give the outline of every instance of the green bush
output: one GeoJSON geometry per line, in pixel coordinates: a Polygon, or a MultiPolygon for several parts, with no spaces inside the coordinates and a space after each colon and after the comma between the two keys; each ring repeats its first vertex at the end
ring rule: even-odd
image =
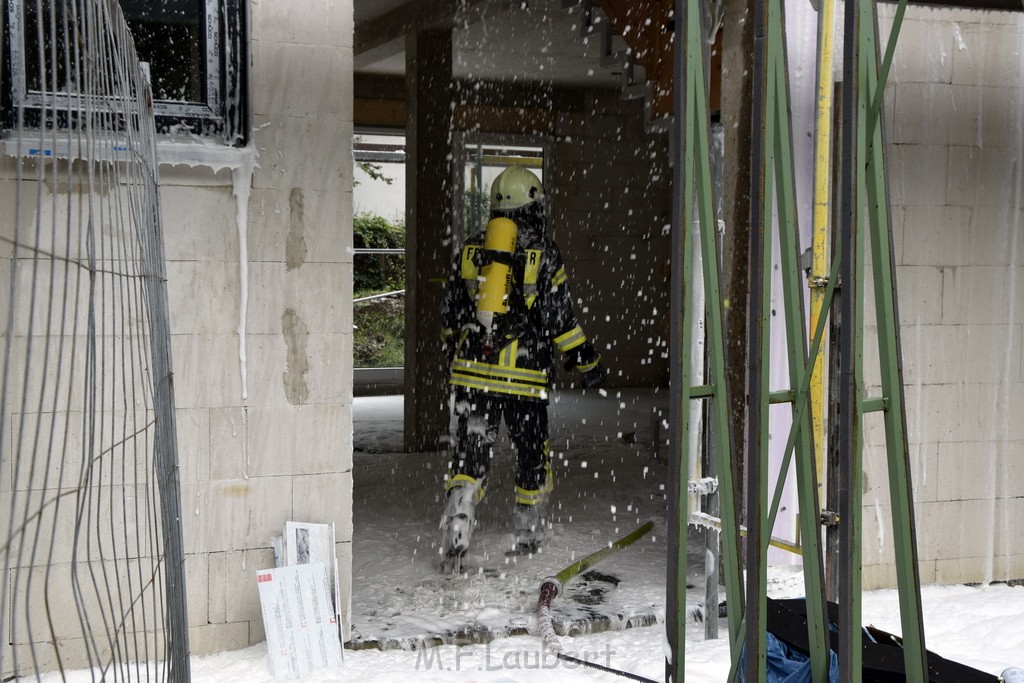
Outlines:
{"type": "Polygon", "coordinates": [[[354,365],[361,368],[374,367],[402,367],[404,363],[404,295],[396,296],[356,303],[354,309],[354,322],[355,326],[353,343],[354,365]]]}
{"type": "MultiPolygon", "coordinates": [[[[358,292],[379,292],[400,290],[405,288],[405,257],[401,254],[357,254],[354,259],[354,289],[358,292]]],[[[405,244],[405,225],[392,222],[381,216],[369,213],[361,213],[354,216],[353,223],[355,248],[403,248],[405,244]]]]}
{"type": "MultiPolygon", "coordinates": [[[[404,365],[404,295],[359,302],[354,305],[354,331],[353,348],[355,367],[400,367],[404,365]]],[[[405,289],[405,257],[401,254],[357,254],[354,258],[354,289],[355,298],[405,289]]],[[[354,247],[359,248],[403,248],[405,244],[405,226],[369,212],[354,216],[354,247]]]]}

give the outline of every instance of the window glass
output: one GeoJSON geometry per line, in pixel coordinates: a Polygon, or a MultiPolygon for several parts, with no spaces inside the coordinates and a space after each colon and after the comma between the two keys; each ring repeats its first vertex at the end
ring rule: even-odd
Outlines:
{"type": "Polygon", "coordinates": [[[158,100],[193,102],[204,102],[204,92],[206,53],[204,37],[205,0],[122,0],[121,5],[127,23],[134,38],[139,60],[149,63],[154,97],[158,100]]]}
{"type": "MultiPolygon", "coordinates": [[[[148,64],[153,93],[158,133],[186,130],[194,134],[218,137],[228,144],[244,144],[248,135],[246,48],[244,3],[239,0],[121,0],[122,13],[134,40],[139,60],[148,64]]],[[[76,60],[83,59],[76,47],[76,31],[90,30],[74,12],[74,5],[58,0],[13,0],[5,3],[7,38],[2,72],[4,88],[0,96],[0,126],[13,127],[18,106],[23,106],[25,126],[66,125],[75,118],[67,113],[79,105],[62,94],[82,91],[86,84],[76,84],[72,79],[82,78],[76,60]]],[[[90,92],[103,94],[103,83],[87,84],[90,92]]]]}
{"type": "Polygon", "coordinates": [[[42,15],[35,2],[25,2],[24,7],[24,26],[25,46],[24,55],[26,86],[29,91],[38,92],[54,92],[52,85],[56,78],[56,92],[65,92],[68,88],[68,74],[76,74],[76,67],[73,61],[78,53],[67,49],[71,29],[66,23],[68,18],[63,3],[57,3],[55,8],[48,3],[42,3],[42,15]],[[43,40],[41,50],[38,38],[41,33],[43,40]]]}

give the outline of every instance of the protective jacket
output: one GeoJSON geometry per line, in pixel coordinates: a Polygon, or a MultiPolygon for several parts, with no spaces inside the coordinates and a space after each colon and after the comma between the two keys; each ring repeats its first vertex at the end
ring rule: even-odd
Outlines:
{"type": "Polygon", "coordinates": [[[543,233],[543,226],[520,225],[512,271],[513,278],[508,312],[499,318],[491,335],[486,335],[475,317],[476,295],[480,270],[487,262],[483,231],[469,239],[453,261],[442,308],[442,335],[450,361],[450,384],[455,387],[547,402],[554,371],[554,346],[568,356],[567,368],[572,366],[584,373],[596,367],[601,359],[577,322],[570,295],[566,272],[558,246],[543,233]]]}

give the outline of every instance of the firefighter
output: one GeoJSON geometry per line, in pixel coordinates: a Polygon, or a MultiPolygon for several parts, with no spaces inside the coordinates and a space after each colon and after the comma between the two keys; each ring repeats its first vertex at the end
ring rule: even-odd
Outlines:
{"type": "Polygon", "coordinates": [[[469,239],[453,261],[442,308],[442,331],[456,420],[452,459],[446,484],[447,498],[441,522],[442,570],[457,570],[469,544],[475,521],[475,506],[485,494],[493,447],[503,418],[517,459],[514,516],[516,552],[535,552],[545,529],[545,503],[554,483],[550,459],[547,406],[555,362],[554,348],[565,355],[565,368],[579,371],[584,388],[600,386],[608,372],[576,319],[568,286],[568,278],[558,246],[546,235],[543,186],[537,176],[523,166],[510,166],[495,178],[490,192],[491,219],[488,229],[469,239]],[[495,306],[494,288],[501,290],[495,306]]]}

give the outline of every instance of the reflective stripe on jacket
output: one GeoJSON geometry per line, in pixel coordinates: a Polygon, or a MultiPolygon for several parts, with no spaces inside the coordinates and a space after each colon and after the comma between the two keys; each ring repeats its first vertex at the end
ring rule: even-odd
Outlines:
{"type": "Polygon", "coordinates": [[[513,278],[513,293],[509,298],[509,312],[496,317],[495,332],[488,342],[476,318],[476,296],[480,272],[474,256],[482,247],[485,235],[481,232],[468,241],[453,261],[442,308],[442,338],[452,346],[450,384],[472,390],[501,393],[536,400],[547,400],[553,376],[554,347],[569,355],[575,366],[581,369],[595,367],[599,358],[576,319],[568,286],[568,278],[558,246],[547,237],[520,234],[513,278]]]}

